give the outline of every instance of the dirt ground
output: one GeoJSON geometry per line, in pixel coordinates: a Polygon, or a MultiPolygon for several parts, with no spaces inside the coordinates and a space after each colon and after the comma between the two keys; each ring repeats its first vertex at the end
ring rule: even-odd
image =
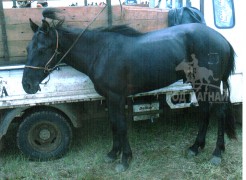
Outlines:
{"type": "Polygon", "coordinates": [[[15,144],[14,137],[15,132],[13,127],[12,134],[8,134],[6,147],[0,156],[0,179],[128,179],[195,179],[242,179],[242,127],[240,123],[236,124],[238,140],[230,140],[226,137],[226,150],[223,155],[222,164],[219,166],[215,166],[210,163],[210,159],[215,146],[217,134],[217,122],[211,120],[207,136],[206,147],[194,158],[187,157],[187,149],[194,142],[197,131],[197,121],[200,115],[191,110],[173,111],[174,110],[165,112],[164,116],[153,123],[149,121],[134,122],[128,121],[128,131],[130,142],[134,156],[129,169],[125,172],[120,174],[114,171],[114,167],[118,161],[108,165],[104,161],[104,157],[111,147],[111,132],[108,119],[95,119],[84,122],[82,128],[74,130],[74,140],[70,151],[61,159],[45,162],[38,162],[30,161],[23,156],[18,150],[15,144]]]}

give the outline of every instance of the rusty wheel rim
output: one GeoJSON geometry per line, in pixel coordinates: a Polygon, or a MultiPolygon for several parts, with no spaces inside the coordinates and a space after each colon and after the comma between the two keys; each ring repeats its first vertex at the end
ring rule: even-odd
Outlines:
{"type": "Polygon", "coordinates": [[[28,133],[28,140],[29,142],[36,151],[43,152],[48,153],[46,152],[51,152],[56,149],[58,148],[61,143],[62,138],[61,137],[61,132],[58,127],[54,124],[48,121],[40,121],[40,123],[35,124],[30,130],[28,133]]]}

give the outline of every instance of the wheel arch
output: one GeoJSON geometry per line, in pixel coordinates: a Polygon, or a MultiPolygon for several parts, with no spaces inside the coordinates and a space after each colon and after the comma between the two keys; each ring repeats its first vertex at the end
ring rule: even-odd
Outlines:
{"type": "Polygon", "coordinates": [[[73,127],[77,128],[81,126],[81,124],[77,116],[76,108],[74,108],[75,104],[71,103],[65,103],[63,104],[58,104],[46,105],[27,107],[21,107],[17,108],[9,109],[5,111],[3,117],[0,122],[0,140],[6,134],[9,127],[16,117],[20,117],[23,120],[25,116],[26,116],[32,112],[36,111],[47,110],[52,110],[60,113],[64,116],[65,116],[68,121],[73,127]]]}
{"type": "Polygon", "coordinates": [[[81,124],[77,116],[76,108],[73,107],[76,106],[72,103],[68,104],[69,103],[64,104],[66,103],[62,104],[55,104],[51,105],[37,106],[31,107],[25,110],[23,113],[22,117],[24,117],[32,112],[36,111],[49,110],[57,112],[63,115],[73,127],[77,128],[81,126],[81,124]]]}

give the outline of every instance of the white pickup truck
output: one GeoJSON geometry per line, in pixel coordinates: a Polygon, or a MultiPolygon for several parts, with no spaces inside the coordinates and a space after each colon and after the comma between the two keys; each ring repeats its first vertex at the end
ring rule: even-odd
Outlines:
{"type": "MultiPolygon", "coordinates": [[[[0,112],[2,115],[0,121],[0,145],[3,140],[12,122],[18,122],[17,141],[18,146],[22,152],[33,159],[39,159],[43,160],[60,157],[67,151],[72,140],[72,127],[80,127],[82,121],[94,115],[100,114],[107,115],[107,108],[103,97],[97,94],[91,81],[86,75],[66,65],[62,66],[48,77],[41,86],[41,91],[34,95],[26,94],[22,88],[21,82],[24,65],[11,65],[0,67],[0,112]],[[91,108],[97,108],[96,110],[91,108]]],[[[243,32],[244,27],[239,18],[242,17],[242,4],[236,4],[243,2],[237,1],[227,0],[228,4],[224,4],[218,5],[217,0],[209,1],[187,1],[189,0],[178,1],[172,0],[159,4],[162,9],[147,8],[123,6],[125,10],[125,18],[127,13],[131,14],[144,12],[145,16],[153,19],[147,19],[148,23],[154,22],[151,28],[147,27],[144,31],[165,27],[165,21],[161,22],[160,17],[166,16],[169,7],[174,8],[185,6],[189,4],[200,9],[204,14],[207,25],[221,32],[230,42],[234,48],[237,54],[236,67],[236,73],[231,76],[231,82],[232,92],[231,99],[233,104],[242,104],[242,97],[243,67],[242,60],[244,56],[242,43],[245,36],[243,32]],[[232,18],[233,23],[221,25],[219,21],[226,18],[232,18]],[[220,18],[215,18],[217,11],[220,13],[220,18]]],[[[130,103],[126,105],[127,113],[134,121],[157,118],[162,111],[162,104],[166,101],[171,109],[198,106],[198,102],[190,84],[184,84],[181,80],[171,85],[154,91],[142,93],[129,97],[130,103]],[[147,97],[148,101],[144,101],[147,97]]],[[[11,34],[11,28],[14,23],[9,25],[2,21],[3,25],[0,32],[4,35],[4,26],[11,34]]],[[[15,29],[22,32],[23,37],[27,36],[26,42],[32,36],[25,32],[29,24],[25,24],[24,30],[15,29]]],[[[135,14],[135,19],[130,18],[125,22],[139,21],[144,24],[143,19],[139,19],[135,14]]],[[[14,9],[17,11],[24,11],[27,22],[28,18],[27,14],[30,10],[14,9]]],[[[67,9],[67,11],[76,13],[80,7],[74,7],[74,9],[67,9]]],[[[8,20],[6,16],[10,12],[2,10],[0,15],[5,13],[5,19],[8,20]]],[[[34,8],[33,11],[38,11],[41,15],[41,10],[34,8]]],[[[26,52],[20,51],[24,57],[26,52]]],[[[2,46],[4,42],[4,37],[2,37],[2,46]]],[[[4,51],[4,47],[0,47],[1,51],[4,51]]],[[[70,19],[75,19],[78,17],[74,16],[70,19]]],[[[2,64],[9,62],[3,60],[2,64]]],[[[9,59],[15,62],[11,56],[9,59]]],[[[12,46],[11,41],[8,46],[12,46]]],[[[104,22],[102,19],[99,24],[104,22]]],[[[4,52],[1,56],[4,57],[4,52]]]]}

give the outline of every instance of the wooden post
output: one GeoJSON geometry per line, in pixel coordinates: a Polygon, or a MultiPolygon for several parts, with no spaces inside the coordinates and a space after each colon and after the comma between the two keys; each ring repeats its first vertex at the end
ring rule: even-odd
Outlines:
{"type": "Polygon", "coordinates": [[[107,1],[108,16],[108,27],[111,27],[112,25],[112,11],[111,0],[107,0],[106,3],[107,1]]]}
{"type": "Polygon", "coordinates": [[[16,1],[17,0],[13,0],[13,7],[11,8],[17,8],[16,1]]]}
{"type": "Polygon", "coordinates": [[[1,35],[2,37],[3,49],[4,53],[3,51],[4,60],[6,61],[9,61],[9,55],[8,42],[7,38],[6,25],[4,12],[3,7],[3,3],[1,0],[0,5],[0,22],[2,34],[1,35]]]}
{"type": "Polygon", "coordinates": [[[203,15],[204,15],[204,0],[200,0],[200,10],[203,15]]]}

